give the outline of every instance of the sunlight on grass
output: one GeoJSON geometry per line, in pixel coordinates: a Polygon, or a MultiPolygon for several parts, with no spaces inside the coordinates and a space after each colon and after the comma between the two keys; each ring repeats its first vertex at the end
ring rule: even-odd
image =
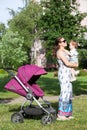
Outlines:
{"type": "MultiPolygon", "coordinates": [[[[47,125],[42,125],[41,122],[41,118],[37,118],[37,116],[33,118],[28,118],[24,119],[24,123],[20,123],[16,124],[12,123],[10,117],[11,119],[11,116],[14,112],[19,111],[19,105],[9,105],[1,104],[0,107],[0,130],[15,130],[17,129],[22,130],[26,130],[30,129],[35,130],[86,130],[87,128],[87,102],[86,104],[87,100],[87,96],[78,96],[80,97],[75,97],[75,99],[73,101],[73,113],[74,119],[67,121],[56,121],[51,124],[47,125]]],[[[52,104],[53,107],[56,108],[57,108],[57,102],[53,101],[52,104]]]]}
{"type": "MultiPolygon", "coordinates": [[[[24,119],[24,123],[19,124],[15,124],[11,122],[11,115],[15,112],[19,111],[20,109],[20,104],[9,105],[5,103],[6,99],[9,100],[11,99],[9,98],[15,98],[19,96],[21,96],[15,93],[11,92],[10,92],[4,89],[4,85],[11,79],[5,75],[0,75],[0,101],[2,101],[0,104],[0,130],[17,130],[15,129],[22,130],[30,130],[28,129],[35,130],[86,130],[87,128],[87,76],[78,76],[76,81],[74,82],[73,83],[74,96],[75,96],[73,100],[73,116],[76,117],[72,120],[66,121],[56,121],[51,124],[47,125],[46,126],[41,124],[41,118],[37,118],[37,116],[33,118],[28,118],[24,119]]],[[[44,91],[45,95],[56,96],[56,95],[58,96],[60,92],[60,89],[57,77],[54,77],[54,73],[52,72],[50,72],[45,75],[43,75],[39,78],[37,82],[43,91],[44,91]]],[[[56,101],[52,101],[52,105],[57,111],[58,102],[56,101]]]]}

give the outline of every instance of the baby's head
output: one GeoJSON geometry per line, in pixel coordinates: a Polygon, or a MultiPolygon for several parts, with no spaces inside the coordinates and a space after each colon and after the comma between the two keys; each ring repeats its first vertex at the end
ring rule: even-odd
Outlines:
{"type": "Polygon", "coordinates": [[[78,43],[72,40],[71,40],[69,44],[69,48],[71,49],[76,48],[78,47],[78,43]]]}

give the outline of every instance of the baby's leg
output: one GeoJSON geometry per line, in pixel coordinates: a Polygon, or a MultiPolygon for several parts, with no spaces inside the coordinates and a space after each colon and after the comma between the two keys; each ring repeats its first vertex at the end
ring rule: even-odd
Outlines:
{"type": "Polygon", "coordinates": [[[71,68],[71,71],[72,77],[75,77],[76,72],[74,68],[71,68]]]}
{"type": "Polygon", "coordinates": [[[75,73],[75,69],[73,68],[71,68],[71,82],[76,80],[75,73]]]}

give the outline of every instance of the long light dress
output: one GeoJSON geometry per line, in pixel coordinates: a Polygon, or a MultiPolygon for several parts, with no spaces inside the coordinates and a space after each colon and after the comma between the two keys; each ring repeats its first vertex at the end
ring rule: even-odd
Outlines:
{"type": "MultiPolygon", "coordinates": [[[[58,114],[61,116],[71,116],[72,114],[72,85],[70,81],[70,78],[71,72],[70,68],[65,65],[62,60],[58,59],[58,78],[60,86],[60,92],[59,101],[58,110],[58,114]]],[[[64,55],[69,61],[69,58],[66,54],[65,52],[64,55]]]]}

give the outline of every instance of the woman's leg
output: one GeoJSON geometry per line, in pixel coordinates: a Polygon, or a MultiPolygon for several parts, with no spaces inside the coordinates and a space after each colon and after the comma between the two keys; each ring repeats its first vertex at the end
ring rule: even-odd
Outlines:
{"type": "Polygon", "coordinates": [[[61,90],[59,100],[58,113],[59,118],[60,116],[67,117],[72,116],[72,84],[69,82],[66,83],[65,81],[60,84],[61,90]],[[64,84],[64,82],[65,82],[65,83],[64,84]]]}

